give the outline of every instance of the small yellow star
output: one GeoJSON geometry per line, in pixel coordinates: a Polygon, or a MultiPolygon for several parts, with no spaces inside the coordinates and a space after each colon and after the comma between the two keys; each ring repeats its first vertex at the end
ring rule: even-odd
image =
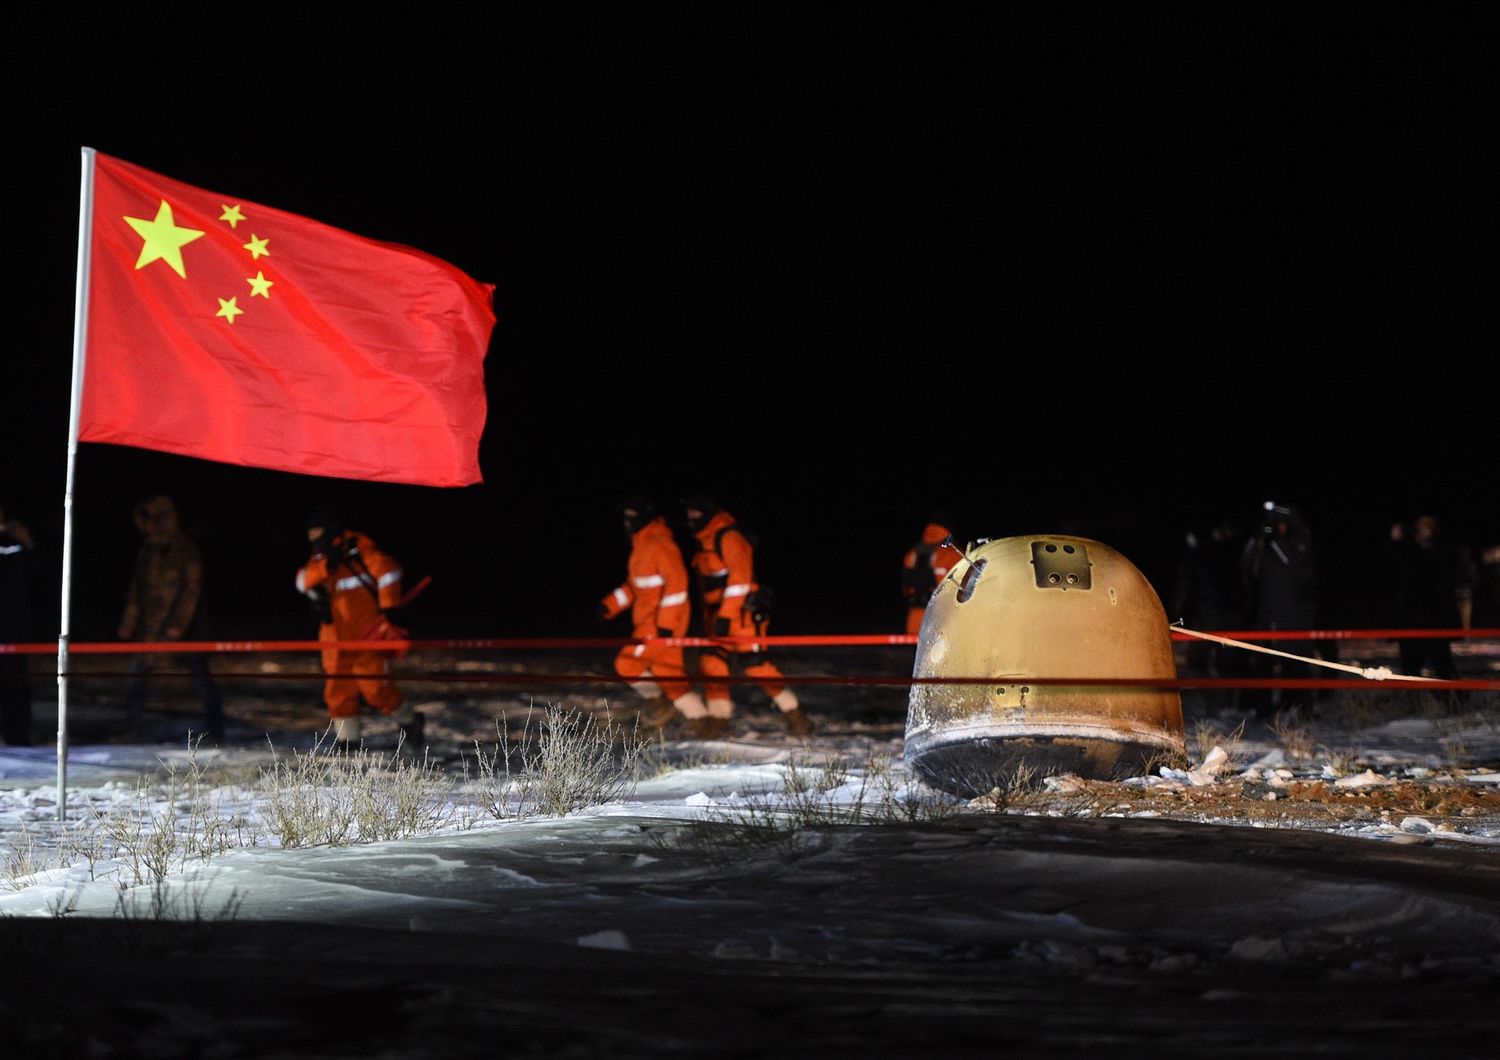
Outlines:
{"type": "Polygon", "coordinates": [[[238,204],[232,206],[226,205],[223,206],[223,212],[218,219],[227,222],[232,229],[236,227],[238,222],[246,219],[238,204]]]}
{"type": "Polygon", "coordinates": [[[237,306],[237,297],[232,297],[226,300],[221,298],[219,299],[220,309],[215,315],[221,317],[225,317],[231,326],[237,316],[245,312],[237,306]]]}
{"type": "Polygon", "coordinates": [[[250,252],[253,260],[257,260],[261,256],[269,256],[269,251],[267,247],[269,240],[260,238],[252,232],[250,242],[246,244],[242,247],[250,252]]]}
{"type": "Polygon", "coordinates": [[[183,246],[203,236],[202,231],[183,228],[175,225],[171,206],[163,199],[155,219],[150,221],[126,216],[124,219],[144,241],[136,266],[137,270],[158,259],[165,261],[179,276],[185,278],[185,270],[181,252],[183,246]]]}
{"type": "Polygon", "coordinates": [[[269,280],[264,277],[263,272],[258,271],[257,276],[253,278],[247,278],[247,282],[251,287],[251,297],[260,296],[269,300],[269,289],[274,286],[274,282],[269,280]]]}

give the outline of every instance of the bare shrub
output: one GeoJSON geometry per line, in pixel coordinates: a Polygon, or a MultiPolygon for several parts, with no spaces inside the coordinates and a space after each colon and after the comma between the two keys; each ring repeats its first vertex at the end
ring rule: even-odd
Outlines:
{"type": "Polygon", "coordinates": [[[1439,743],[1443,750],[1450,772],[1455,770],[1460,771],[1474,764],[1475,760],[1462,736],[1455,734],[1440,739],[1439,743]]]}
{"type": "Polygon", "coordinates": [[[1040,791],[1049,773],[1044,773],[1022,757],[1004,768],[991,771],[980,777],[969,778],[970,789],[984,791],[968,802],[969,806],[994,812],[1002,811],[1040,791]],[[990,785],[986,791],[982,787],[986,782],[990,785]]]}
{"type": "Polygon", "coordinates": [[[632,794],[642,776],[653,769],[646,754],[653,744],[653,734],[638,727],[617,725],[607,711],[602,715],[549,704],[533,727],[529,711],[518,735],[513,736],[503,715],[497,722],[498,742],[487,751],[476,742],[476,788],[481,809],[497,819],[519,818],[534,814],[563,816],[585,808],[615,802],[632,794]]]}
{"type": "MultiPolygon", "coordinates": [[[[503,714],[496,719],[497,741],[488,752],[475,740],[475,766],[476,778],[470,789],[476,793],[480,811],[500,820],[520,817],[522,813],[521,785],[518,773],[513,773],[511,764],[512,752],[508,721],[503,714]]],[[[469,773],[468,758],[464,755],[463,768],[466,779],[469,773]]],[[[523,724],[523,734],[527,731],[523,724]]]]}
{"type": "Polygon", "coordinates": [[[633,793],[641,775],[641,758],[650,736],[633,727],[628,730],[615,725],[606,714],[601,723],[595,715],[548,704],[538,737],[531,743],[529,727],[522,742],[521,757],[524,767],[521,800],[547,815],[564,815],[587,807],[607,804],[633,793]]]}
{"type": "Polygon", "coordinates": [[[65,821],[60,824],[59,842],[59,865],[71,865],[81,861],[87,864],[89,880],[95,879],[99,863],[105,858],[105,837],[94,817],[90,815],[71,824],[65,821]]]}
{"type": "Polygon", "coordinates": [[[188,742],[188,757],[184,763],[167,762],[161,778],[139,777],[133,799],[129,804],[92,810],[91,821],[78,825],[59,840],[70,859],[80,856],[88,862],[91,879],[100,860],[111,858],[138,883],[156,879],[195,860],[205,860],[234,849],[259,843],[261,831],[242,815],[225,809],[225,791],[214,782],[214,776],[196,756],[202,736],[188,742]]]}
{"type": "Polygon", "coordinates": [[[271,765],[261,769],[261,785],[266,823],[283,847],[294,848],[315,845],[335,846],[428,834],[446,826],[453,813],[448,797],[453,784],[425,754],[419,759],[407,758],[399,749],[386,756],[361,747],[350,749],[337,746],[328,739],[332,732],[323,734],[308,752],[275,757],[271,765]]]}
{"type": "Polygon", "coordinates": [[[1312,756],[1314,745],[1312,734],[1299,720],[1295,712],[1278,712],[1269,724],[1270,731],[1285,752],[1288,759],[1295,763],[1305,762],[1312,756]]]}
{"type": "Polygon", "coordinates": [[[890,769],[867,770],[866,776],[875,789],[874,811],[872,815],[877,823],[916,823],[946,819],[962,813],[962,804],[950,795],[931,788],[912,778],[904,785],[890,769]]]}
{"type": "Polygon", "coordinates": [[[105,838],[113,859],[122,862],[121,869],[129,871],[135,883],[161,878],[169,872],[181,846],[181,839],[176,826],[177,807],[174,793],[170,791],[160,803],[155,800],[151,782],[143,778],[137,781],[134,804],[97,812],[98,828],[105,838]]]}
{"type": "MultiPolygon", "coordinates": [[[[1125,764],[1117,767],[1113,774],[1113,780],[1126,780],[1131,776],[1141,776],[1160,775],[1163,769],[1189,770],[1194,764],[1184,749],[1157,747],[1145,756],[1138,767],[1133,768],[1125,764]]],[[[1200,756],[1198,760],[1200,764],[1214,748],[1209,748],[1208,752],[1200,756]]]]}
{"type": "Polygon", "coordinates": [[[1351,747],[1334,748],[1326,745],[1318,747],[1318,753],[1324,760],[1332,771],[1340,775],[1345,775],[1355,772],[1360,762],[1358,751],[1351,747]]]}
{"type": "Polygon", "coordinates": [[[1212,721],[1200,720],[1194,726],[1194,740],[1197,750],[1196,760],[1202,762],[1216,746],[1223,749],[1232,765],[1242,764],[1245,754],[1243,747],[1243,739],[1247,719],[1242,718],[1235,727],[1227,732],[1222,731],[1220,726],[1212,721]]]}
{"type": "Polygon", "coordinates": [[[47,867],[38,849],[32,832],[23,820],[11,845],[5,849],[3,865],[0,869],[8,887],[18,891],[23,890],[32,883],[30,878],[47,867]]]}
{"type": "Polygon", "coordinates": [[[836,826],[911,823],[943,819],[960,813],[963,807],[956,799],[915,782],[903,784],[886,762],[870,758],[858,772],[845,754],[833,753],[811,768],[792,759],[782,767],[782,783],[773,791],[755,794],[729,805],[715,807],[702,822],[679,830],[667,840],[678,846],[687,847],[719,864],[762,853],[792,854],[813,842],[814,830],[836,826]]]}
{"type": "Polygon", "coordinates": [[[262,812],[272,832],[284,848],[326,844],[338,845],[351,840],[354,828],[353,791],[337,781],[351,770],[339,761],[352,755],[364,755],[362,750],[352,752],[325,741],[325,733],[306,754],[293,751],[290,759],[276,756],[269,767],[262,768],[261,789],[267,797],[262,812]]]}

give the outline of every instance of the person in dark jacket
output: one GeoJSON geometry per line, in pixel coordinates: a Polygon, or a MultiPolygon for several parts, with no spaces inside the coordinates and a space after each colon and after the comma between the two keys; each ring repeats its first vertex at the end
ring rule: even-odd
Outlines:
{"type": "MultiPolygon", "coordinates": [[[[30,600],[32,583],[36,576],[33,538],[25,526],[18,521],[8,518],[4,508],[0,506],[0,643],[25,643],[34,640],[30,600]]],[[[10,746],[31,746],[32,706],[28,656],[20,654],[0,654],[0,737],[10,746]]]]}
{"type": "MultiPolygon", "coordinates": [[[[176,506],[168,496],[155,496],[137,505],[132,516],[142,538],[117,633],[122,641],[159,642],[204,639],[204,565],[198,546],[180,527],[176,506]]],[[[224,726],[221,695],[211,676],[205,655],[199,652],[187,652],[182,657],[194,689],[203,704],[206,737],[216,743],[223,740],[224,726]]],[[[131,662],[125,700],[126,726],[132,731],[139,731],[153,660],[161,656],[139,655],[131,662]]]]}
{"type": "Polygon", "coordinates": [[[1480,627],[1486,628],[1500,626],[1500,542],[1484,548],[1480,551],[1473,611],[1473,621],[1480,627]]]}
{"type": "MultiPolygon", "coordinates": [[[[1254,630],[1315,630],[1318,573],[1311,529],[1299,509],[1289,504],[1266,500],[1256,531],[1241,550],[1240,567],[1245,595],[1245,615],[1254,630]]],[[[1269,714],[1281,707],[1293,709],[1312,705],[1312,697],[1306,689],[1250,689],[1245,699],[1259,714],[1269,714]]],[[[1308,664],[1258,652],[1252,654],[1249,665],[1252,676],[1277,679],[1297,679],[1317,676],[1308,664]]],[[[1315,655],[1313,641],[1265,641],[1265,647],[1303,657],[1315,655]]]]}
{"type": "MultiPolygon", "coordinates": [[[[1470,629],[1477,570],[1469,549],[1443,536],[1436,516],[1422,515],[1409,527],[1399,523],[1391,526],[1389,559],[1393,572],[1394,606],[1393,620],[1402,629],[1470,629]]],[[[1409,638],[1398,641],[1402,672],[1406,676],[1429,676],[1449,680],[1456,678],[1450,638],[1409,638]]]]}
{"type": "MultiPolygon", "coordinates": [[[[1223,521],[1209,528],[1190,530],[1184,536],[1184,549],[1174,573],[1169,618],[1195,630],[1206,632],[1236,630],[1244,624],[1239,566],[1243,546],[1242,534],[1232,522],[1223,521]]],[[[1243,672],[1243,667],[1236,664],[1239,652],[1212,641],[1195,640],[1186,645],[1186,667],[1195,674],[1217,677],[1243,672]]]]}

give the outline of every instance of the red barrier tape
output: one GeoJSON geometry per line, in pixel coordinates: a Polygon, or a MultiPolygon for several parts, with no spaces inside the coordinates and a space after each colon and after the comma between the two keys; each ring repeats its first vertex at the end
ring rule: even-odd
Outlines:
{"type": "MultiPolygon", "coordinates": [[[[1483,639],[1500,638],[1500,628],[1440,628],[1436,629],[1380,629],[1307,631],[1285,630],[1210,631],[1213,635],[1230,639],[1250,641],[1303,640],[1354,640],[1451,639],[1483,639]]],[[[1183,641],[1199,639],[1173,630],[1173,640],[1183,641]]]]}
{"type": "MultiPolygon", "coordinates": [[[[189,641],[167,642],[81,642],[68,645],[70,655],[292,652],[319,652],[326,648],[357,651],[438,650],[525,650],[617,648],[644,643],[635,638],[461,638],[439,639],[344,641],[189,641]]],[[[1500,639],[1500,627],[1469,629],[1263,630],[1211,632],[1216,636],[1247,641],[1376,640],[1426,639],[1473,640],[1500,639]]],[[[716,638],[694,637],[651,638],[644,642],[689,648],[802,646],[811,647],[870,646],[914,646],[919,638],[908,634],[872,635],[783,635],[752,638],[716,638]]],[[[57,654],[57,643],[0,643],[0,654],[57,654]]],[[[1182,642],[1199,640],[1173,630],[1172,640],[1182,642]]]]}
{"type": "MultiPolygon", "coordinates": [[[[1180,689],[1375,689],[1483,691],[1500,691],[1500,677],[1447,680],[1393,676],[1380,680],[1361,678],[1227,678],[1027,677],[1022,678],[989,676],[951,677],[805,675],[787,674],[779,677],[732,675],[719,679],[728,684],[766,685],[770,684],[910,687],[914,685],[1057,685],[1106,688],[1180,689]]],[[[391,671],[386,678],[402,683],[551,684],[620,684],[622,679],[613,673],[485,672],[391,671]]],[[[216,680],[321,681],[329,677],[368,679],[369,675],[339,672],[329,674],[319,671],[272,673],[215,671],[216,680]]],[[[131,671],[90,671],[72,673],[74,679],[122,679],[131,676],[131,671]]],[[[187,671],[152,671],[152,679],[189,679],[195,676],[187,671]]]]}
{"type": "MultiPolygon", "coordinates": [[[[370,651],[394,654],[418,650],[491,650],[616,649],[644,642],[628,638],[459,638],[415,640],[293,641],[84,642],[68,645],[71,655],[176,655],[194,653],[244,654],[277,652],[370,651]]],[[[1393,676],[1385,679],[1146,678],[1026,677],[1026,684],[1173,689],[1249,688],[1368,689],[1379,687],[1441,691],[1500,690],[1500,679],[1420,680],[1393,676]]],[[[1500,640],[1500,627],[1475,629],[1259,630],[1222,632],[1213,635],[1244,641],[1377,640],[1423,639],[1500,640]]],[[[747,638],[652,638],[648,642],[691,648],[730,647],[762,649],[773,646],[830,647],[853,646],[914,646],[919,638],[907,634],[834,636],[806,635],[747,638]]],[[[615,684],[621,679],[613,673],[483,673],[404,669],[390,676],[403,682],[615,684]]],[[[793,675],[777,678],[731,675],[724,680],[732,684],[856,685],[909,687],[915,684],[986,684],[1016,680],[989,676],[915,678],[908,675],[855,677],[793,675]]],[[[341,673],[328,674],[321,671],[302,673],[218,673],[224,679],[321,681],[330,676],[357,677],[341,673]]],[[[47,643],[0,644],[0,654],[56,655],[58,646],[47,643]]],[[[129,671],[73,671],[77,678],[126,678],[129,671]]],[[[157,671],[154,676],[165,678],[191,677],[185,672],[157,671]]],[[[1173,630],[1174,641],[1195,643],[1199,639],[1173,630]]]]}

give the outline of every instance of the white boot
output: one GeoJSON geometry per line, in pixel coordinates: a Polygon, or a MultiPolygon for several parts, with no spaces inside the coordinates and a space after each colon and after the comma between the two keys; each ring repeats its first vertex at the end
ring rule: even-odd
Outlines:
{"type": "Polygon", "coordinates": [[[700,695],[693,689],[673,701],[674,708],[686,718],[692,720],[707,714],[708,710],[700,695]]]}
{"type": "Polygon", "coordinates": [[[337,717],[333,719],[335,741],[355,746],[360,742],[361,725],[359,716],[337,717]]]}
{"type": "Polygon", "coordinates": [[[798,698],[791,689],[784,689],[773,696],[773,701],[782,712],[787,713],[798,710],[800,706],[798,698]]]}
{"type": "Polygon", "coordinates": [[[648,701],[663,697],[662,689],[654,680],[643,680],[629,682],[629,687],[644,700],[648,701]]]}

